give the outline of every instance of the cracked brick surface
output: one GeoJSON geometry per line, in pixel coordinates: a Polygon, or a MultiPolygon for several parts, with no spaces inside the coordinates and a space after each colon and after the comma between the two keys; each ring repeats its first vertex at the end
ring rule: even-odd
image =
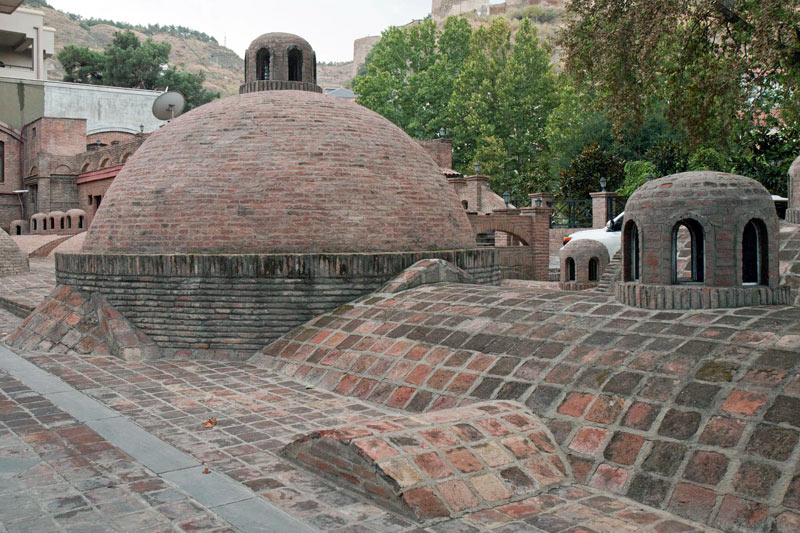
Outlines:
{"type": "Polygon", "coordinates": [[[726,530],[770,528],[789,521],[800,509],[793,484],[798,477],[800,417],[800,308],[786,306],[682,312],[631,309],[603,295],[505,287],[497,289],[451,284],[422,287],[396,294],[366,296],[341,313],[322,316],[266,348],[254,361],[316,386],[378,404],[417,413],[489,400],[514,400],[525,404],[545,421],[570,462],[577,481],[726,530]]]}
{"type": "Polygon", "coordinates": [[[423,522],[457,516],[522,500],[562,484],[570,478],[568,467],[543,423],[522,405],[508,402],[486,402],[453,409],[437,411],[415,416],[394,416],[310,434],[288,445],[282,453],[310,469],[321,472],[340,483],[344,481],[352,488],[377,502],[423,522]]]}

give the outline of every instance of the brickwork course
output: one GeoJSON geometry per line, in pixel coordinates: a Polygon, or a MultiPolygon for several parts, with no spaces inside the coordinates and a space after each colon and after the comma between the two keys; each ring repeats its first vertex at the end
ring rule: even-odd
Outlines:
{"type": "Polygon", "coordinates": [[[0,228],[0,277],[23,274],[29,272],[29,266],[27,257],[20,249],[11,237],[4,231],[0,228]]]}

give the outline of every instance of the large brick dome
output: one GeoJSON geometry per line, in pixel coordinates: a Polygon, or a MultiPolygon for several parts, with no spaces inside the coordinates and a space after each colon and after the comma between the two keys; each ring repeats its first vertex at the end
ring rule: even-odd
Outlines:
{"type": "Polygon", "coordinates": [[[135,254],[204,253],[282,253],[379,252],[475,248],[475,242],[466,216],[434,161],[405,133],[385,119],[362,106],[310,92],[292,91],[269,91],[241,95],[214,102],[190,112],[150,136],[116,178],[93,221],[84,246],[84,252],[135,254]]]}

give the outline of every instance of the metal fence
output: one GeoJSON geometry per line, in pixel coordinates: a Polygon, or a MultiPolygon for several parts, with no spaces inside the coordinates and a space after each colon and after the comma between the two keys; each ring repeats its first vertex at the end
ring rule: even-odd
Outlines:
{"type": "Polygon", "coordinates": [[[555,201],[552,206],[553,210],[551,217],[551,228],[570,228],[591,227],[593,222],[592,199],[584,200],[567,200],[555,201]]]}

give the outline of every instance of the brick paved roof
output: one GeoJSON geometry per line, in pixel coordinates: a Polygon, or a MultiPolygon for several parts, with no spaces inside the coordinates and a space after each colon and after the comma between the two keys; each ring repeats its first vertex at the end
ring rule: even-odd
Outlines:
{"type": "Polygon", "coordinates": [[[93,222],[83,250],[95,253],[276,253],[375,252],[473,248],[474,238],[467,218],[438,167],[419,145],[389,121],[359,105],[313,93],[294,91],[270,91],[225,98],[192,111],[150,136],[115,179],[93,222]]]}
{"type": "Polygon", "coordinates": [[[338,393],[414,413],[490,400],[519,400],[545,420],[567,457],[577,481],[728,531],[768,529],[775,520],[800,520],[800,376],[800,307],[772,307],[676,312],[633,309],[600,294],[514,289],[499,290],[466,285],[442,284],[425,286],[396,294],[375,294],[308,324],[265,349],[257,364],[279,369],[285,374],[338,393]]]}

